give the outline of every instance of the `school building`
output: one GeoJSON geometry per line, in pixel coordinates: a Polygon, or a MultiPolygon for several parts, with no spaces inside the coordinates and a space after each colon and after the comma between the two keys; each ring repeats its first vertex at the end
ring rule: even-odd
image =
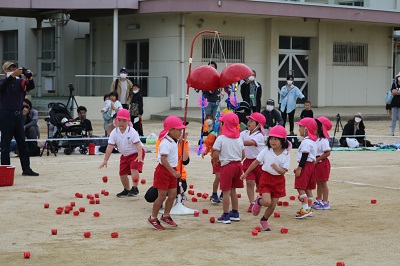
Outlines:
{"type": "MultiPolygon", "coordinates": [[[[389,89],[395,74],[400,70],[396,32],[400,27],[400,0],[300,0],[296,1],[238,0],[89,0],[82,1],[74,0],[16,0],[3,3],[0,12],[0,62],[13,61],[20,66],[26,66],[34,72],[37,88],[32,97],[37,98],[69,96],[68,84],[72,83],[75,89],[74,93],[80,105],[97,108],[102,106],[102,96],[110,90],[110,85],[121,67],[126,67],[132,80],[141,85],[145,98],[145,120],[151,113],[184,107],[190,53],[194,36],[204,30],[216,31],[220,34],[209,33],[200,35],[193,44],[193,68],[213,60],[217,62],[220,73],[227,64],[242,62],[257,72],[257,79],[263,86],[262,104],[272,97],[277,103],[279,88],[284,85],[288,74],[294,75],[296,84],[315,107],[354,106],[383,106],[385,94],[389,89]]],[[[197,107],[198,94],[191,89],[189,95],[189,107],[197,107]]]]}

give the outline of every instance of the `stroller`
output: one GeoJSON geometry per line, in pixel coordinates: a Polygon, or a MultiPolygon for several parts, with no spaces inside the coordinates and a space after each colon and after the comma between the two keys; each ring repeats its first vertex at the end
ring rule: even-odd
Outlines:
{"type": "Polygon", "coordinates": [[[245,128],[247,128],[247,124],[248,120],[247,116],[250,116],[251,114],[251,108],[249,104],[245,101],[240,101],[239,104],[238,108],[235,111],[235,112],[239,118],[239,122],[241,126],[241,131],[243,126],[244,129],[245,128]]]}
{"type": "Polygon", "coordinates": [[[62,103],[48,103],[49,115],[46,119],[48,127],[48,134],[48,138],[59,138],[72,139],[70,140],[59,140],[51,142],[51,146],[52,152],[57,152],[59,148],[64,148],[64,152],[66,155],[70,155],[74,149],[78,147],[81,154],[86,154],[88,151],[87,146],[89,141],[85,140],[73,140],[73,138],[83,138],[88,136],[84,128],[81,124],[81,121],[73,119],[65,105],[62,103]],[[49,129],[52,124],[53,130],[49,129]]]}

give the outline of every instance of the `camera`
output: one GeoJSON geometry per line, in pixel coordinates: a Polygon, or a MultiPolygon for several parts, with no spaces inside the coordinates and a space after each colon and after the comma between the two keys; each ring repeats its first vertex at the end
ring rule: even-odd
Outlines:
{"type": "Polygon", "coordinates": [[[27,71],[29,70],[25,67],[20,68],[22,69],[22,74],[26,77],[24,78],[30,79],[32,77],[32,73],[29,71],[27,71]]]}
{"type": "Polygon", "coordinates": [[[341,119],[339,112],[336,116],[336,119],[339,120],[341,119]]]}
{"type": "Polygon", "coordinates": [[[69,90],[71,95],[73,94],[71,93],[75,90],[73,84],[72,83],[68,85],[69,90]]]}

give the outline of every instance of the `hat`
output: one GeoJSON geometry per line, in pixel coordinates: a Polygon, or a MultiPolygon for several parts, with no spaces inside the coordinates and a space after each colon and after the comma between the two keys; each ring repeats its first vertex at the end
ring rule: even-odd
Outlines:
{"type": "Polygon", "coordinates": [[[279,125],[272,127],[269,132],[269,137],[274,137],[286,139],[287,135],[287,133],[284,127],[280,125],[279,125]]]}
{"type": "Polygon", "coordinates": [[[394,77],[396,78],[400,76],[400,72],[394,77]]]}
{"type": "Polygon", "coordinates": [[[121,68],[119,73],[124,72],[128,73],[128,70],[124,67],[122,68],[121,68]]]}
{"type": "Polygon", "coordinates": [[[329,139],[330,137],[328,131],[331,130],[332,126],[332,122],[327,118],[323,116],[316,118],[317,119],[320,121],[323,127],[322,126],[324,136],[329,139]]]}
{"type": "Polygon", "coordinates": [[[274,100],[272,99],[268,99],[266,103],[268,105],[274,105],[274,100]]]}
{"type": "MultiPolygon", "coordinates": [[[[118,110],[116,117],[113,121],[113,125],[117,128],[116,119],[122,119],[130,121],[130,114],[128,110],[124,109],[119,109],[121,110],[118,110]]],[[[129,126],[133,126],[132,122],[129,122],[129,126]]]]}
{"type": "Polygon", "coordinates": [[[307,117],[302,119],[298,122],[295,123],[301,126],[304,126],[308,131],[308,135],[311,140],[316,141],[317,137],[316,133],[317,129],[317,122],[312,118],[307,117]]]}
{"type": "Polygon", "coordinates": [[[5,70],[9,68],[10,66],[14,65],[16,68],[16,64],[12,62],[8,61],[4,63],[2,68],[4,69],[2,70],[5,70]]]}
{"type": "Polygon", "coordinates": [[[258,112],[255,112],[249,116],[245,117],[248,119],[251,119],[259,123],[260,125],[261,132],[264,134],[264,126],[266,122],[266,120],[265,116],[258,112]]]}
{"type": "Polygon", "coordinates": [[[219,122],[220,121],[224,122],[222,129],[222,134],[229,138],[239,138],[240,135],[238,127],[239,123],[239,119],[237,115],[233,113],[228,113],[219,118],[219,122]]]}
{"type": "Polygon", "coordinates": [[[183,124],[183,122],[179,117],[175,116],[168,116],[164,121],[164,128],[160,133],[158,139],[162,139],[166,136],[170,129],[183,129],[187,127],[183,124]]]}

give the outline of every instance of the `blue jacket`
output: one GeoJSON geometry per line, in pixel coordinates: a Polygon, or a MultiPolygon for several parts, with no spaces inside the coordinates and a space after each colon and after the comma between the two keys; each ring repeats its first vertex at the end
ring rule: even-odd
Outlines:
{"type": "Polygon", "coordinates": [[[288,89],[286,85],[281,88],[280,93],[280,98],[279,102],[281,103],[280,112],[284,112],[286,107],[286,113],[289,113],[293,111],[296,107],[296,102],[297,98],[301,98],[301,99],[305,98],[305,97],[300,90],[300,89],[292,84],[289,89],[288,89]]]}

